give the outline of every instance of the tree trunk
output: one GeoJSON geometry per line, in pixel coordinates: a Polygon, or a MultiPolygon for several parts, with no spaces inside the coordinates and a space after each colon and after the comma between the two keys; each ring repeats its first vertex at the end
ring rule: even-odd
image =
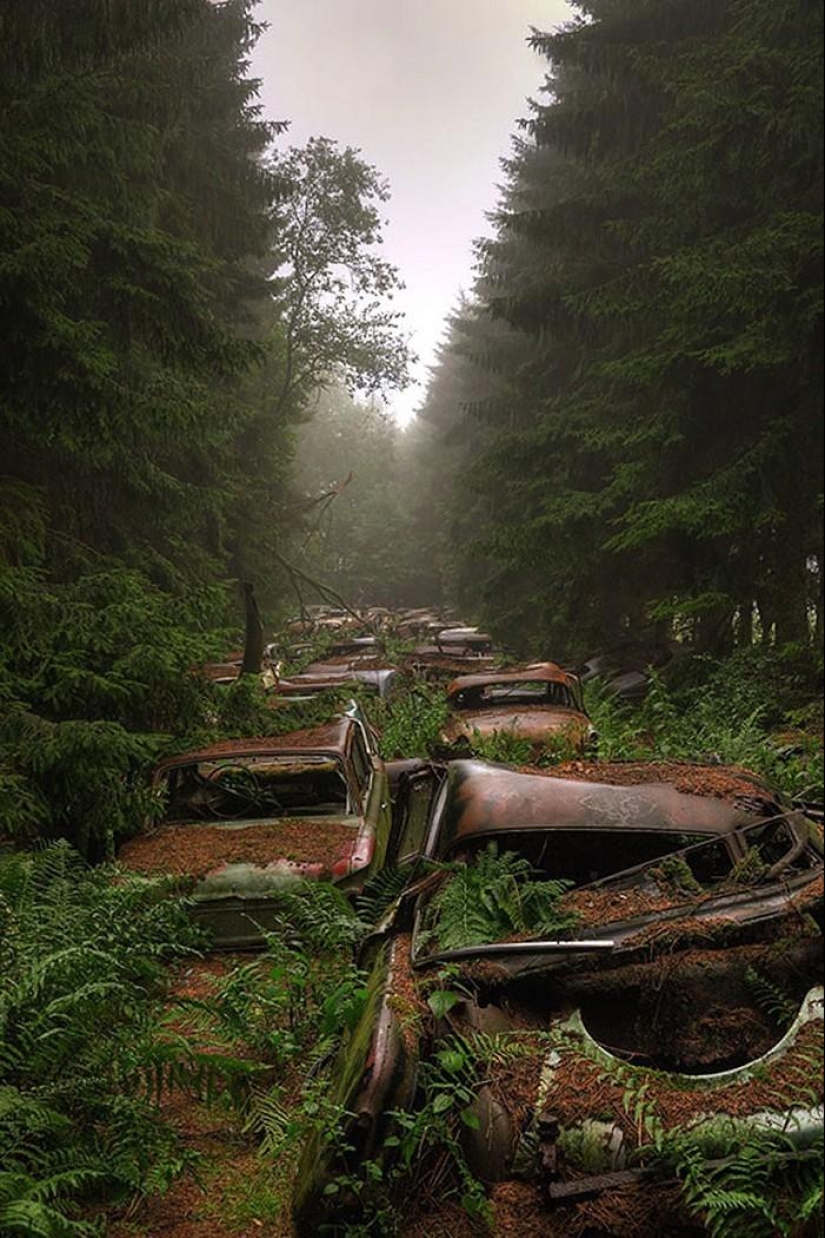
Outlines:
{"type": "Polygon", "coordinates": [[[694,630],[695,651],[717,654],[731,653],[733,646],[733,620],[735,612],[729,605],[712,609],[698,616],[694,630]]]}
{"type": "Polygon", "coordinates": [[[738,620],[737,643],[740,648],[751,648],[754,642],[754,603],[750,599],[741,603],[738,613],[738,620]]]}
{"type": "Polygon", "coordinates": [[[258,676],[261,672],[263,659],[264,645],[263,626],[254,593],[254,586],[248,582],[241,582],[244,595],[246,622],[244,653],[241,671],[241,675],[253,674],[258,676]]]}
{"type": "Polygon", "coordinates": [[[804,559],[790,558],[785,559],[777,573],[778,583],[777,595],[775,602],[777,615],[776,622],[776,641],[779,646],[789,643],[809,644],[811,639],[808,611],[807,576],[807,567],[804,559]]]}

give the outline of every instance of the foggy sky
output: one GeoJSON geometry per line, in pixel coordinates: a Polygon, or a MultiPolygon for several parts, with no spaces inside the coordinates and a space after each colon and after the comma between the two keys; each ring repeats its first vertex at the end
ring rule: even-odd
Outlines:
{"type": "Polygon", "coordinates": [[[501,177],[498,160],[508,152],[518,117],[526,115],[526,97],[538,93],[547,63],[526,45],[531,26],[547,31],[573,16],[564,0],[263,0],[255,14],[270,26],[258,42],[251,73],[262,79],[261,100],[266,118],[290,120],[290,129],[279,145],[302,145],[310,135],[323,135],[354,147],[389,180],[393,198],[386,209],[385,255],[398,266],[407,287],[400,300],[420,363],[415,373],[420,383],[390,400],[392,411],[405,421],[421,402],[423,387],[446,316],[472,280],[472,240],[490,231],[483,214],[494,206],[501,177]]]}

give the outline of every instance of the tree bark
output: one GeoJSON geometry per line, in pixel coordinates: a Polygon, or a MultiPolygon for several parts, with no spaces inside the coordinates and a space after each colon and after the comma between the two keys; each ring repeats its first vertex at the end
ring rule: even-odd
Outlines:
{"type": "Polygon", "coordinates": [[[254,592],[254,586],[249,582],[242,582],[242,588],[244,596],[246,623],[244,653],[241,671],[241,675],[260,675],[262,667],[264,646],[263,626],[254,592]]]}

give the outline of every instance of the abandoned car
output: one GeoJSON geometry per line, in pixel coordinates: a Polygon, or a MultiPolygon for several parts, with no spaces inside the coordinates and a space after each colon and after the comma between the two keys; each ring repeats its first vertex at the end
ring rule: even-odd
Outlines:
{"type": "Polygon", "coordinates": [[[418,645],[401,659],[401,664],[404,670],[424,680],[447,684],[458,676],[480,673],[485,673],[494,669],[495,659],[492,654],[465,653],[450,651],[448,647],[442,648],[435,644],[422,643],[418,645]]]}
{"type": "MultiPolygon", "coordinates": [[[[241,677],[244,655],[244,650],[230,652],[225,655],[222,661],[205,663],[195,668],[195,673],[212,683],[220,685],[228,685],[234,683],[241,677]]],[[[259,674],[261,686],[267,694],[275,688],[277,681],[277,672],[275,667],[266,655],[261,661],[261,666],[259,674]]]]}
{"type": "Polygon", "coordinates": [[[641,701],[649,689],[652,675],[659,673],[672,663],[678,646],[655,642],[629,641],[608,651],[593,656],[577,667],[577,673],[582,683],[598,680],[603,684],[605,695],[629,702],[641,701]]]}
{"type": "Polygon", "coordinates": [[[442,651],[456,653],[463,656],[483,655],[491,653],[493,648],[492,637],[475,626],[445,628],[438,632],[435,642],[442,651]]]}
{"type": "Polygon", "coordinates": [[[475,736],[486,739],[498,734],[505,733],[529,741],[537,750],[562,738],[576,751],[594,750],[597,739],[596,731],[587,715],[579,682],[575,676],[552,663],[542,663],[521,670],[459,677],[448,686],[448,701],[452,716],[442,737],[445,743],[471,746],[475,736]]]}
{"type": "Polygon", "coordinates": [[[734,799],[684,793],[663,782],[621,787],[561,779],[460,760],[447,767],[410,770],[394,845],[399,854],[421,850],[429,862],[366,944],[363,963],[371,969],[366,1010],[336,1064],[334,1100],[345,1116],[333,1137],[309,1139],[301,1164],[294,1208],[301,1235],[358,1214],[359,1191],[342,1187],[376,1163],[389,1181],[408,1127],[396,1115],[414,1112],[440,1094],[459,1096],[451,1132],[464,1164],[486,1186],[494,1217],[507,1233],[614,1233],[613,1229],[582,1229],[580,1210],[596,1197],[643,1183],[642,1206],[652,1208],[645,1232],[658,1233],[659,1163],[642,1151],[657,1133],[685,1136],[705,1158],[720,1146],[738,1146],[754,1129],[785,1131],[791,1148],[805,1149],[822,1136],[821,1074],[823,993],[822,987],[822,830],[771,797],[734,799]]]}
{"type": "Polygon", "coordinates": [[[307,701],[325,692],[360,689],[385,700],[391,699],[397,685],[399,671],[390,667],[371,668],[364,665],[339,665],[317,664],[307,667],[301,672],[278,681],[277,688],[269,702],[273,707],[282,702],[293,704],[298,701],[307,701]]]}
{"type": "Polygon", "coordinates": [[[123,845],[119,858],[126,867],[146,872],[169,873],[192,879],[191,913],[208,931],[214,945],[224,948],[258,945],[277,917],[279,891],[303,879],[332,881],[348,893],[358,893],[383,863],[390,830],[391,814],[387,776],[367,723],[354,706],[346,715],[318,729],[275,737],[233,740],[170,758],[156,769],[153,785],[165,804],[163,822],[123,845]]]}

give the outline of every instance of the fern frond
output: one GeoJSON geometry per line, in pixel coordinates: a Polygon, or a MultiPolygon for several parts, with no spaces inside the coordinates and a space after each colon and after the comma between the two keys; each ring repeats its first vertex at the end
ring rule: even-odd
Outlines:
{"type": "Polygon", "coordinates": [[[799,1005],[786,992],[750,965],[745,972],[744,978],[760,1008],[782,1028],[786,1029],[792,1025],[799,1012],[799,1005]]]}
{"type": "Polygon", "coordinates": [[[447,879],[434,895],[429,908],[422,945],[437,940],[439,949],[448,950],[500,941],[520,934],[557,933],[573,927],[578,921],[577,914],[561,910],[559,902],[570,883],[561,881],[537,881],[530,862],[514,853],[499,855],[496,846],[492,844],[473,858],[472,862],[447,866],[447,879]]]}
{"type": "Polygon", "coordinates": [[[361,922],[367,925],[375,925],[398,898],[406,887],[412,875],[412,868],[408,866],[388,866],[379,872],[367,882],[363,892],[355,901],[356,912],[361,922]]]}

